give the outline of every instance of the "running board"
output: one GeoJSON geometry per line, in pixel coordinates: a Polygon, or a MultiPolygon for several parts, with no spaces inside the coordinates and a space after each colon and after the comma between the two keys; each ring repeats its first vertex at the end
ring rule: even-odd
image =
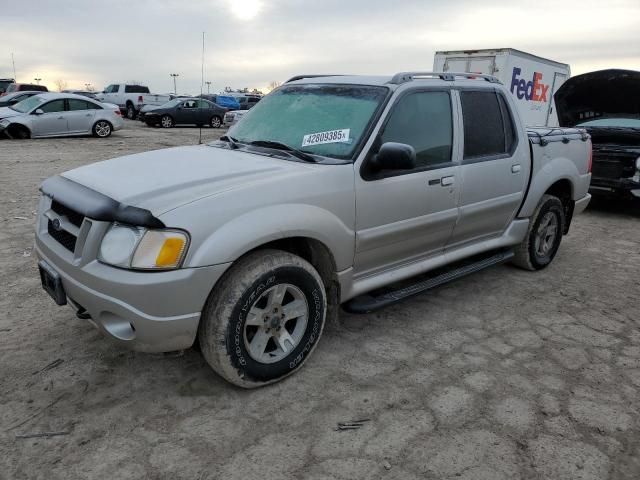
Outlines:
{"type": "Polygon", "coordinates": [[[488,255],[475,256],[452,265],[429,272],[396,284],[397,288],[393,289],[393,285],[379,289],[369,293],[354,298],[344,304],[342,308],[351,313],[367,313],[387,306],[412,296],[489,267],[503,263],[514,257],[513,250],[504,250],[497,252],[492,252],[488,255]]]}

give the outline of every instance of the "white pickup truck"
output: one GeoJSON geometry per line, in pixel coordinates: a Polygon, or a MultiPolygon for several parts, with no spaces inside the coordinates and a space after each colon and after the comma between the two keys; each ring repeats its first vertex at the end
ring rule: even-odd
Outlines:
{"type": "Polygon", "coordinates": [[[339,305],[353,312],[367,312],[507,260],[527,270],[539,270],[551,264],[574,217],[589,203],[591,140],[583,129],[524,128],[510,92],[493,77],[464,74],[411,72],[379,77],[355,76],[295,77],[262,99],[228,134],[212,144],[151,151],[84,166],[45,180],[37,219],[36,246],[43,287],[59,305],[70,304],[80,318],[89,319],[108,336],[133,349],[155,352],[185,349],[198,340],[204,356],[215,371],[234,384],[250,388],[276,381],[297,370],[313,352],[327,318],[335,318],[339,305]]]}
{"type": "Polygon", "coordinates": [[[101,102],[114,104],[119,106],[122,112],[130,119],[135,119],[143,105],[154,105],[159,106],[171,100],[170,95],[165,95],[151,94],[149,88],[145,86],[133,84],[112,84],[105,88],[103,92],[96,94],[96,98],[101,102]]]}

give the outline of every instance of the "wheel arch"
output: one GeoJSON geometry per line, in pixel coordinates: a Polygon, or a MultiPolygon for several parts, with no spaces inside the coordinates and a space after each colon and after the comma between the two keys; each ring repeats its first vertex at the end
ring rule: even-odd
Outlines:
{"type": "Polygon", "coordinates": [[[30,139],[32,136],[32,132],[30,128],[26,125],[22,123],[15,122],[10,124],[6,127],[6,131],[10,138],[15,138],[12,132],[16,132],[18,128],[19,129],[22,129],[27,131],[30,139]]]}

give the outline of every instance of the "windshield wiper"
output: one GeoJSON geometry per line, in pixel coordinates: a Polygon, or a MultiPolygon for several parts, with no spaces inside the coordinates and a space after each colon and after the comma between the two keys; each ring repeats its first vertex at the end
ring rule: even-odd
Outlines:
{"type": "Polygon", "coordinates": [[[219,140],[228,142],[230,146],[231,149],[237,149],[240,147],[239,146],[236,139],[228,135],[223,135],[219,140]]]}
{"type": "Polygon", "coordinates": [[[277,149],[282,150],[300,159],[313,163],[317,163],[317,159],[313,156],[301,150],[296,149],[286,144],[277,141],[263,140],[258,140],[248,143],[251,145],[277,149]]]}

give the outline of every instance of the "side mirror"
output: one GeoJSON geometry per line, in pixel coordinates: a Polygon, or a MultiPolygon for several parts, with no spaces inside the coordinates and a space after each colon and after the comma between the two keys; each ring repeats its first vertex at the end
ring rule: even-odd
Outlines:
{"type": "Polygon", "coordinates": [[[39,109],[36,109],[33,113],[36,115],[41,115],[45,113],[42,109],[38,108],[39,109]]]}
{"type": "Polygon", "coordinates": [[[415,168],[416,158],[416,154],[415,150],[411,145],[393,142],[386,142],[381,147],[379,151],[374,158],[373,165],[377,170],[410,170],[415,168]]]}

